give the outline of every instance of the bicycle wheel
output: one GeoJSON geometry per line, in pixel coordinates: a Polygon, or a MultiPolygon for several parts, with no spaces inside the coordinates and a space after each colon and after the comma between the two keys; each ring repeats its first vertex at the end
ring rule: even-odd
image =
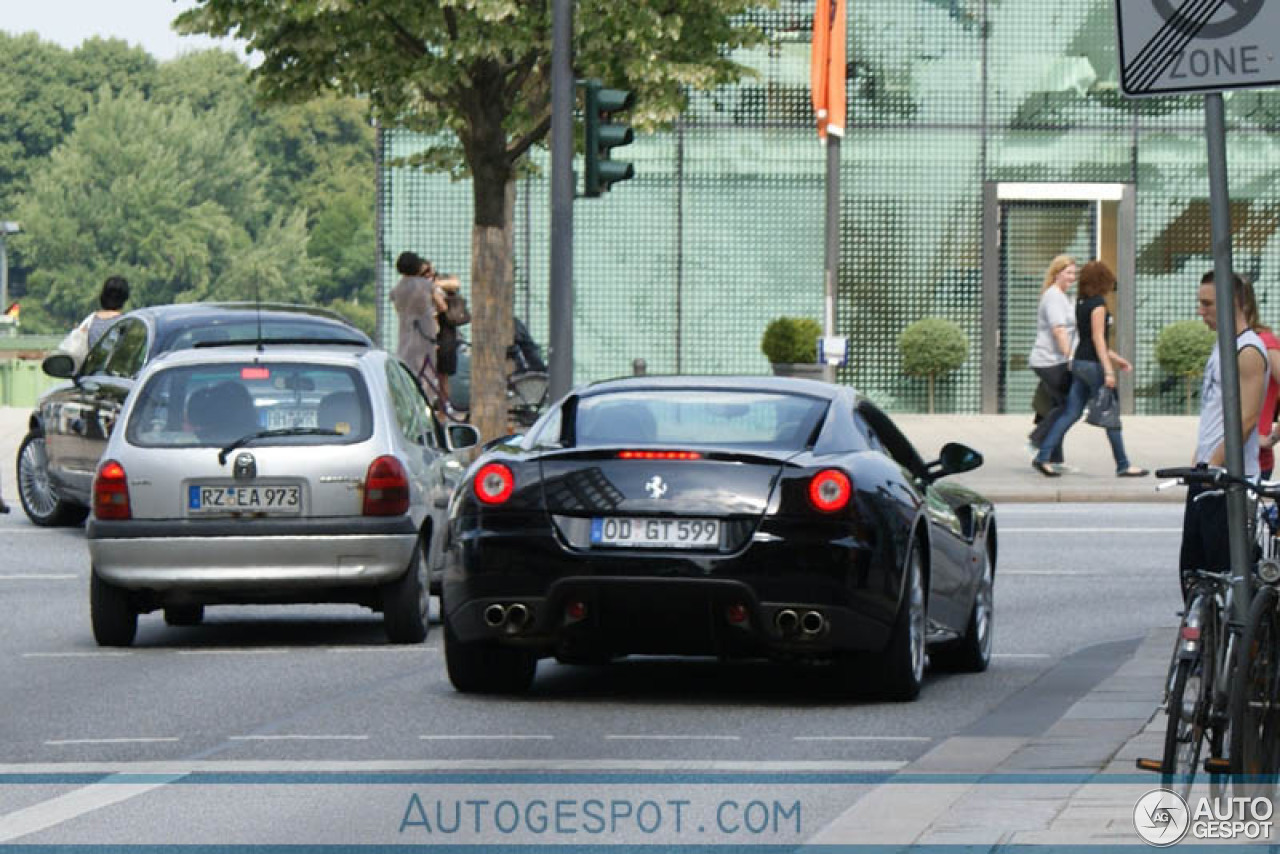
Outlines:
{"type": "Polygon", "coordinates": [[[1182,659],[1177,662],[1173,685],[1169,694],[1167,709],[1168,718],[1162,762],[1162,786],[1178,793],[1185,798],[1192,786],[1199,762],[1201,747],[1205,734],[1204,728],[1206,697],[1203,669],[1204,655],[1189,659],[1182,659]]]}
{"type": "Polygon", "coordinates": [[[1274,785],[1274,776],[1280,768],[1277,740],[1280,736],[1280,679],[1276,670],[1280,663],[1280,615],[1277,611],[1278,593],[1271,586],[1261,586],[1255,595],[1241,642],[1231,690],[1231,759],[1233,772],[1239,775],[1237,795],[1243,797],[1269,795],[1274,785]]]}

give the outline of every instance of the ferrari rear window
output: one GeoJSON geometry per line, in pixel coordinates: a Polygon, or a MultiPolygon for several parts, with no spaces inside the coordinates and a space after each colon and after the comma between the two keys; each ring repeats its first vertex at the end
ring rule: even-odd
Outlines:
{"type": "Polygon", "coordinates": [[[578,402],[574,432],[577,445],[636,444],[740,446],[754,448],[799,449],[809,444],[825,414],[829,402],[820,398],[773,392],[698,389],[694,390],[651,390],[586,396],[578,402]]]}
{"type": "Polygon", "coordinates": [[[297,434],[265,437],[258,444],[343,444],[368,439],[372,430],[371,407],[363,378],[357,370],[343,366],[293,363],[222,363],[176,367],[155,372],[140,389],[127,426],[126,439],[132,444],[145,447],[222,446],[261,431],[293,431],[297,434]]]}

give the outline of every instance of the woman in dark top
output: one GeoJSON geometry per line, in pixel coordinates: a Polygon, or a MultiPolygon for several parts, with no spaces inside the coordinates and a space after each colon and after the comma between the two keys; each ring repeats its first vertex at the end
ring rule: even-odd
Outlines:
{"type": "MultiPolygon", "coordinates": [[[[1129,371],[1132,365],[1106,346],[1106,334],[1112,322],[1103,297],[1116,288],[1116,278],[1104,262],[1094,260],[1085,265],[1079,273],[1076,312],[1078,340],[1071,367],[1072,384],[1064,410],[1046,436],[1032,465],[1045,476],[1056,477],[1060,472],[1049,463],[1052,453],[1061,443],[1067,431],[1082,415],[1088,402],[1102,385],[1115,389],[1117,369],[1129,371]]],[[[1121,429],[1107,429],[1118,477],[1139,477],[1148,474],[1147,470],[1131,465],[1125,451],[1121,429]]]]}

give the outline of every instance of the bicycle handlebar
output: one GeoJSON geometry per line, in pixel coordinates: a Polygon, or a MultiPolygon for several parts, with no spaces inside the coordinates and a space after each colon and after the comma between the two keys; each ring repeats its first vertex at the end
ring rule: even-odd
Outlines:
{"type": "Polygon", "coordinates": [[[1175,478],[1185,483],[1197,483],[1206,484],[1216,488],[1222,488],[1230,484],[1237,484],[1256,495],[1265,498],[1280,499],[1280,483],[1270,482],[1256,483],[1245,478],[1232,476],[1223,468],[1215,466],[1198,466],[1196,467],[1178,467],[1157,469],[1154,476],[1158,478],[1175,478]]]}

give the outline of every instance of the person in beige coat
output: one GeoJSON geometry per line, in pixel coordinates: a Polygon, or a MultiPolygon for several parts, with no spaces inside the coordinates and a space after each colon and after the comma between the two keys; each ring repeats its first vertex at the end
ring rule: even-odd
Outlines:
{"type": "Polygon", "coordinates": [[[425,394],[434,402],[439,396],[435,361],[438,332],[437,314],[446,309],[445,301],[435,282],[435,272],[430,262],[407,250],[398,257],[396,266],[402,277],[391,291],[390,297],[398,318],[398,339],[397,356],[413,370],[425,394]]]}

